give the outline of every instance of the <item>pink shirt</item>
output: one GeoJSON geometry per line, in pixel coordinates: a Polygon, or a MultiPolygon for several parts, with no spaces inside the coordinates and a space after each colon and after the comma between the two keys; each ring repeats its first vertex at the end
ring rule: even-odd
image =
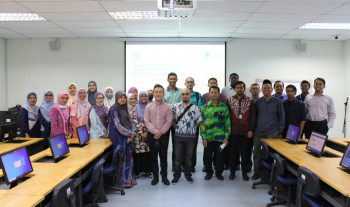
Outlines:
{"type": "Polygon", "coordinates": [[[145,123],[148,130],[151,134],[157,134],[159,130],[163,134],[165,134],[169,129],[172,123],[173,114],[171,106],[163,101],[159,104],[158,105],[155,101],[147,105],[146,110],[145,108],[144,119],[145,123]]]}

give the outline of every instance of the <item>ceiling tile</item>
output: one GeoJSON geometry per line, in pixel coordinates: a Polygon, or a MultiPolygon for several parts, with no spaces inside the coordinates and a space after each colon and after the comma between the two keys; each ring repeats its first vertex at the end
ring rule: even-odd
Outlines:
{"type": "Polygon", "coordinates": [[[100,33],[98,32],[107,33],[114,33],[123,32],[121,28],[117,27],[115,28],[65,28],[69,31],[73,33],[100,33]]]}
{"type": "Polygon", "coordinates": [[[329,14],[341,14],[348,15],[350,14],[349,10],[350,12],[350,4],[346,4],[330,12],[329,14]]]}
{"type": "Polygon", "coordinates": [[[350,21],[350,15],[324,15],[320,17],[312,21],[312,22],[319,23],[349,23],[350,21]]]}
{"type": "Polygon", "coordinates": [[[16,13],[27,12],[31,12],[31,11],[22,6],[15,2],[0,2],[0,12],[7,13],[16,13]]]}
{"type": "Polygon", "coordinates": [[[277,39],[282,35],[266,34],[239,34],[235,33],[230,36],[236,38],[240,39],[244,38],[251,39],[277,39]]]}
{"type": "Polygon", "coordinates": [[[99,1],[106,11],[111,12],[113,11],[117,12],[122,11],[157,11],[157,1],[99,1]]]}
{"type": "Polygon", "coordinates": [[[224,12],[196,12],[192,18],[190,19],[195,20],[214,20],[212,21],[219,20],[245,20],[252,14],[250,13],[242,13],[224,12]]]}
{"type": "Polygon", "coordinates": [[[20,34],[0,34],[1,39],[2,38],[9,39],[14,39],[25,38],[29,38],[25,36],[20,34]]]}
{"type": "Polygon", "coordinates": [[[85,33],[79,34],[81,33],[76,33],[75,35],[81,38],[105,38],[122,37],[127,37],[125,33],[85,33]]]}
{"type": "Polygon", "coordinates": [[[114,22],[116,21],[111,20],[109,21],[54,21],[54,23],[62,27],[68,27],[66,28],[73,27],[77,28],[80,27],[115,27],[119,26],[114,22]]]}
{"type": "Polygon", "coordinates": [[[245,21],[207,21],[195,20],[187,19],[185,20],[181,20],[181,26],[186,26],[193,27],[197,26],[198,27],[216,27],[214,26],[221,27],[239,27],[245,21]]]}
{"type": "Polygon", "coordinates": [[[223,11],[242,12],[253,12],[257,10],[262,4],[264,2],[238,2],[220,1],[207,1],[203,2],[199,2],[197,7],[197,11],[223,11]]]}
{"type": "Polygon", "coordinates": [[[122,27],[122,29],[123,31],[128,33],[129,32],[137,33],[138,32],[154,32],[169,33],[178,32],[178,27],[143,27],[139,28],[135,27],[122,27]]]}
{"type": "Polygon", "coordinates": [[[179,25],[179,21],[177,20],[119,20],[115,22],[121,27],[176,27],[179,25]]]}
{"type": "Polygon", "coordinates": [[[231,37],[229,36],[233,33],[229,32],[225,32],[219,33],[214,32],[210,33],[191,33],[181,32],[180,35],[180,37],[231,37]]]}
{"type": "Polygon", "coordinates": [[[126,33],[128,37],[178,37],[178,33],[126,33]]]}
{"type": "Polygon", "coordinates": [[[31,38],[76,38],[78,37],[73,34],[22,34],[31,38]]]}
{"type": "Polygon", "coordinates": [[[38,21],[36,22],[0,22],[0,26],[2,27],[9,28],[56,28],[54,27],[58,28],[59,27],[51,22],[47,21],[38,21]]]}
{"type": "Polygon", "coordinates": [[[286,34],[294,29],[268,29],[246,28],[240,28],[236,30],[235,33],[239,33],[252,34],[286,34]]]}
{"type": "Polygon", "coordinates": [[[322,29],[324,30],[318,29],[298,29],[288,33],[291,34],[308,35],[338,35],[346,32],[349,30],[328,30],[322,29]]]}
{"type": "Polygon", "coordinates": [[[197,27],[191,27],[185,26],[187,27],[181,27],[181,34],[182,32],[189,33],[213,33],[213,32],[217,33],[221,33],[226,32],[232,33],[238,28],[230,27],[197,27]]]}
{"type": "Polygon", "coordinates": [[[331,36],[324,36],[318,35],[320,36],[314,35],[300,35],[288,34],[286,35],[285,35],[279,38],[280,39],[289,39],[306,40],[324,40],[328,38],[329,37],[331,36]]]}
{"type": "Polygon", "coordinates": [[[97,21],[102,20],[112,20],[112,17],[106,12],[82,12],[80,13],[37,13],[41,16],[51,21],[58,20],[93,20],[97,21]]]}
{"type": "Polygon", "coordinates": [[[16,32],[6,29],[2,29],[2,27],[0,30],[0,34],[18,34],[16,32]]]}
{"type": "Polygon", "coordinates": [[[262,5],[257,11],[259,13],[285,13],[306,14],[325,14],[342,5],[340,4],[333,4],[327,3],[329,4],[303,3],[283,3],[267,2],[262,5]]]}
{"type": "Polygon", "coordinates": [[[29,28],[13,28],[12,30],[19,33],[24,34],[38,34],[42,33],[47,34],[55,33],[57,34],[62,33],[62,34],[66,33],[70,33],[64,29],[60,28],[37,28],[33,29],[29,28]]]}
{"type": "Polygon", "coordinates": [[[299,14],[278,14],[260,13],[254,13],[249,19],[249,21],[265,21],[284,22],[308,22],[320,16],[321,15],[317,15],[299,14]]]}
{"type": "Polygon", "coordinates": [[[246,28],[244,27],[251,28],[267,28],[265,29],[272,28],[292,28],[298,28],[304,25],[305,25],[305,23],[289,22],[263,22],[245,21],[241,27],[242,28],[246,28]]]}
{"type": "Polygon", "coordinates": [[[82,12],[101,11],[105,11],[97,1],[67,1],[65,2],[39,2],[41,3],[35,2],[19,2],[20,4],[29,9],[37,13],[40,12],[82,12]]]}
{"type": "Polygon", "coordinates": [[[310,3],[331,3],[329,2],[334,3],[346,3],[350,1],[348,0],[267,0],[267,2],[293,2],[291,3],[295,2],[310,3]]]}

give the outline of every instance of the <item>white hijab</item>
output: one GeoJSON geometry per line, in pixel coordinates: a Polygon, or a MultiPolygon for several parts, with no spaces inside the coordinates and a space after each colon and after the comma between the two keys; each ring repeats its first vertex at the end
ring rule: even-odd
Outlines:
{"type": "Polygon", "coordinates": [[[130,104],[129,103],[130,98],[133,96],[136,96],[133,94],[130,93],[126,94],[127,98],[128,112],[131,118],[133,118],[133,110],[136,104],[136,101],[134,106],[130,104]]]}
{"type": "Polygon", "coordinates": [[[112,87],[107,87],[104,92],[105,97],[104,101],[104,105],[108,108],[108,111],[110,107],[115,103],[114,96],[114,91],[112,87]],[[109,89],[113,90],[112,91],[113,96],[112,97],[111,99],[108,99],[106,95],[106,91],[109,89]]]}
{"type": "Polygon", "coordinates": [[[69,93],[69,89],[71,85],[74,85],[75,86],[77,91],[78,91],[78,88],[76,84],[74,83],[72,83],[68,85],[68,93],[69,99],[67,103],[68,106],[71,106],[74,100],[75,96],[74,96],[69,93]]]}

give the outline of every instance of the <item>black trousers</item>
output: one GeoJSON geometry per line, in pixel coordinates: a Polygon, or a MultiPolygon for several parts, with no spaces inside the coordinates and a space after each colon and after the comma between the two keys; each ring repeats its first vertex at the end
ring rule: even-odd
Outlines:
{"type": "Polygon", "coordinates": [[[197,138],[184,138],[176,136],[175,137],[175,157],[174,164],[173,164],[175,169],[174,174],[174,178],[180,178],[181,176],[181,165],[184,164],[185,174],[185,178],[190,178],[192,174],[191,175],[191,170],[193,166],[193,160],[194,162],[193,155],[193,151],[195,150],[195,146],[197,143],[197,138]]]}
{"type": "Polygon", "coordinates": [[[220,145],[224,143],[222,142],[213,141],[209,142],[208,140],[207,145],[207,146],[208,147],[204,148],[204,159],[205,169],[207,174],[212,175],[214,174],[214,172],[212,168],[212,163],[213,159],[212,155],[214,151],[215,151],[217,159],[215,171],[216,171],[215,174],[220,174],[220,176],[223,172],[224,166],[224,162],[223,158],[226,148],[226,146],[220,153],[219,149],[220,145]]]}
{"type": "Polygon", "coordinates": [[[197,151],[199,136],[199,127],[198,125],[196,133],[196,137],[195,139],[196,141],[193,152],[193,169],[196,165],[197,161],[197,151]]]}
{"type": "Polygon", "coordinates": [[[327,134],[329,129],[328,130],[327,122],[328,124],[327,120],[326,120],[315,122],[308,120],[307,119],[304,128],[305,137],[308,139],[310,138],[312,131],[318,132],[323,134],[327,134]]]}
{"type": "Polygon", "coordinates": [[[175,153],[175,145],[174,147],[175,143],[175,128],[174,128],[171,126],[168,132],[171,132],[172,148],[172,167],[174,167],[175,153]]]}
{"type": "Polygon", "coordinates": [[[251,157],[251,152],[252,152],[250,147],[251,143],[249,138],[245,135],[230,135],[229,140],[229,162],[230,170],[231,172],[235,172],[237,164],[238,165],[240,164],[236,161],[241,158],[241,167],[242,173],[247,173],[247,170],[249,165],[249,161],[251,157]]]}
{"type": "Polygon", "coordinates": [[[134,170],[136,175],[141,174],[139,173],[144,172],[148,173],[152,172],[151,157],[151,156],[150,152],[140,153],[138,153],[134,152],[133,154],[134,166],[134,170]]]}
{"type": "Polygon", "coordinates": [[[162,176],[167,178],[167,158],[169,139],[169,130],[168,132],[162,135],[158,140],[154,139],[154,134],[149,133],[148,136],[150,150],[151,156],[151,161],[152,169],[154,176],[159,176],[158,156],[158,153],[160,158],[162,176]],[[156,148],[156,142],[159,142],[159,152],[156,148]]]}
{"type": "Polygon", "coordinates": [[[248,164],[247,169],[251,169],[253,165],[252,154],[253,154],[252,150],[253,152],[254,141],[254,137],[250,138],[248,142],[249,142],[249,146],[248,149],[249,147],[248,152],[249,150],[248,154],[249,158],[248,156],[248,164]]]}

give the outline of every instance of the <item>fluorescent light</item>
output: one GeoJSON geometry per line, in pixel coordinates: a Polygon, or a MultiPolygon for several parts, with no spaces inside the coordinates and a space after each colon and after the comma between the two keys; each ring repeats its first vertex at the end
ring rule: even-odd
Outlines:
{"type": "Polygon", "coordinates": [[[308,23],[298,29],[338,29],[349,30],[350,28],[350,23],[308,23]]]}
{"type": "Polygon", "coordinates": [[[176,17],[172,18],[160,17],[159,16],[157,11],[129,11],[125,12],[109,12],[113,19],[119,20],[123,20],[140,19],[177,19],[176,17]]]}
{"type": "Polygon", "coordinates": [[[46,21],[46,19],[42,17],[35,13],[0,13],[0,21],[46,21]]]}

